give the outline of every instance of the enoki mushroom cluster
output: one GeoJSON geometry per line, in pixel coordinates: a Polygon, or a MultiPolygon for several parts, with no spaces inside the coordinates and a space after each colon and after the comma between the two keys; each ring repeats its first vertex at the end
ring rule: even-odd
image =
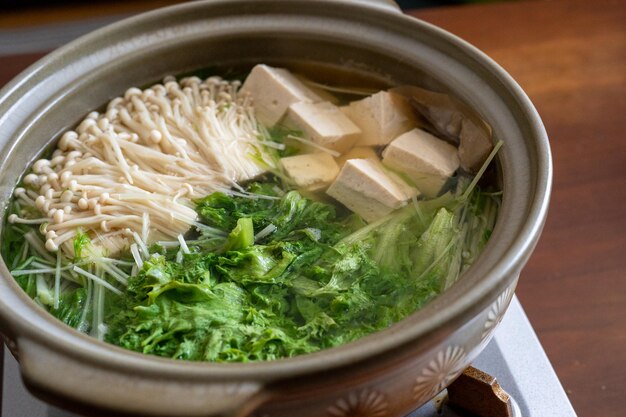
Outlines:
{"type": "Polygon", "coordinates": [[[191,201],[216,191],[227,192],[238,183],[259,175],[272,164],[262,144],[249,97],[238,95],[239,82],[213,77],[203,81],[195,76],[178,81],[167,77],[164,82],[143,90],[131,88],[124,95],[111,101],[104,113],[91,112],[74,130],[63,134],[51,158],[38,160],[23,180],[24,186],[14,190],[24,212],[34,207],[43,215],[37,219],[25,212],[8,217],[10,222],[41,223],[40,231],[45,235],[45,248],[49,251],[63,250],[66,255],[73,256],[73,239],[80,230],[89,235],[95,247],[103,248],[110,255],[118,252],[134,241],[143,245],[161,239],[173,239],[190,228],[197,220],[191,201]]]}

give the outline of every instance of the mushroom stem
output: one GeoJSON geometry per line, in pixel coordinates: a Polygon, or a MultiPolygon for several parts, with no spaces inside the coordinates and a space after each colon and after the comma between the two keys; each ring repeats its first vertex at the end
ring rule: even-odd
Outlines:
{"type": "Polygon", "coordinates": [[[72,240],[79,228],[91,238],[93,243],[103,244],[101,236],[116,236],[123,240],[112,246],[121,245],[129,238],[137,251],[148,257],[147,246],[159,238],[173,240],[183,235],[197,222],[192,201],[215,191],[227,192],[234,184],[257,176],[272,164],[268,149],[259,139],[256,119],[248,96],[238,97],[239,82],[227,82],[216,76],[203,81],[194,76],[178,81],[171,77],[145,90],[130,88],[123,96],[112,100],[104,113],[91,112],[74,130],[64,133],[50,160],[40,158],[33,166],[33,172],[24,177],[25,188],[17,188],[14,193],[23,206],[33,206],[43,213],[42,218],[25,218],[12,214],[8,220],[14,223],[34,224],[49,223],[41,232],[49,236],[43,245],[38,238],[32,246],[43,252],[61,250],[73,255],[72,240]]]}

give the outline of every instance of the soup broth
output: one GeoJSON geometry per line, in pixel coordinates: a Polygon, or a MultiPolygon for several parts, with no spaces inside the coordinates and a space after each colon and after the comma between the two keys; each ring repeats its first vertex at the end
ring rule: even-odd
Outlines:
{"type": "Polygon", "coordinates": [[[217,77],[214,70],[202,70],[140,89],[132,88],[98,112],[91,113],[72,131],[64,133],[50,155],[29,167],[14,192],[2,241],[2,254],[19,286],[41,307],[69,326],[110,343],[142,353],[195,361],[238,362],[280,359],[345,344],[402,320],[451,286],[479,255],[495,225],[501,192],[487,179],[495,176],[489,164],[501,144],[492,145],[489,129],[470,109],[450,97],[413,87],[393,89],[385,78],[324,68],[290,66],[291,71],[260,65],[251,70],[234,67],[217,77]],[[478,156],[467,157],[469,143],[483,144],[478,156]],[[270,108],[258,108],[265,99],[270,108]]]}

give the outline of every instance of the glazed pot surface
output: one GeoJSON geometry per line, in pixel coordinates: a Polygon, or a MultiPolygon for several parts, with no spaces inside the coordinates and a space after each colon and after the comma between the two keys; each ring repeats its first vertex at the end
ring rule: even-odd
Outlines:
{"type": "Polygon", "coordinates": [[[0,196],[7,202],[21,173],[59,133],[75,125],[85,115],[128,89],[200,68],[248,67],[260,62],[320,73],[327,69],[367,75],[389,85],[412,84],[453,94],[478,111],[493,128],[494,137],[505,142],[498,159],[504,196],[497,226],[483,254],[453,287],[418,312],[390,328],[347,345],[312,354],[279,361],[242,364],[191,363],[146,356],[105,344],[66,327],[37,307],[18,287],[3,261],[0,265],[0,304],[1,330],[19,359],[27,385],[45,398],[81,409],[159,416],[244,415],[261,406],[260,415],[292,415],[295,408],[310,410],[311,415],[351,415],[400,416],[431,398],[453,380],[485,345],[510,301],[519,273],[535,246],[545,219],[551,183],[551,163],[547,137],[537,113],[521,89],[502,69],[474,48],[442,30],[389,9],[360,2],[322,1],[231,0],[188,3],[135,17],[90,34],[58,50],[35,64],[0,92],[0,196]]]}

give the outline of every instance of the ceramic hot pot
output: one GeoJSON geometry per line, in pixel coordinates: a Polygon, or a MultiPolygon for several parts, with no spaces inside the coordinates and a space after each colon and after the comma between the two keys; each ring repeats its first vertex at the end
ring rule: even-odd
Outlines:
{"type": "Polygon", "coordinates": [[[494,137],[505,142],[496,159],[504,194],[497,225],[483,253],[457,283],[418,312],[387,329],[344,346],[283,360],[240,364],[193,363],[148,356],[109,345],[71,329],[42,310],[16,285],[4,262],[0,261],[0,332],[18,360],[25,383],[34,394],[63,407],[93,415],[313,417],[327,416],[400,417],[432,398],[454,380],[486,345],[509,304],[522,268],[538,240],[547,211],[551,182],[551,157],[544,126],[528,98],[511,77],[479,50],[441,29],[400,13],[392,4],[382,1],[299,0],[217,0],[186,3],[133,17],[87,35],[50,54],[22,73],[0,92],[0,217],[5,218],[6,204],[21,173],[59,133],[75,125],[85,115],[132,86],[140,86],[197,68],[262,63],[298,67],[306,73],[306,62],[317,68],[333,67],[377,77],[390,84],[413,84],[451,93],[475,109],[493,128],[494,137]]]}

